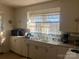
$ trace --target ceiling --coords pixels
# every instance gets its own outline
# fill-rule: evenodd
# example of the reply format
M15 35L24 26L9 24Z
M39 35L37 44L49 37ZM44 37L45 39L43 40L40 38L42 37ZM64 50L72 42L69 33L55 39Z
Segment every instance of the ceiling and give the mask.
M16 7L17 6L26 6L36 4L46 2L51 0L0 0L0 3L10 6Z

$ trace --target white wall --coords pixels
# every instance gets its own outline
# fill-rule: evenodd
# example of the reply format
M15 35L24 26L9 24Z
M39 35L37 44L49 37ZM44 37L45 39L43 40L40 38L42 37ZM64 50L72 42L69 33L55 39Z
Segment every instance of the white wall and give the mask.
M8 24L10 23L7 21L12 20L13 22L14 18L13 20L13 15L14 11L13 13L13 8L2 5L0 5L0 14L2 14L2 18L4 25L4 29L7 30L11 30L12 28L12 24Z
M79 0L62 0L61 3L61 30L71 32L76 32L77 31L76 28L76 24L75 19L78 18L79 20Z
M58 7L60 4L59 0L58 2L50 2L42 4L39 4L31 6L26 7L16 8L16 12L15 17L17 24L16 28L27 28L27 11L33 11L42 9L46 9L56 7Z
M54 2L50 2L43 4L39 4L31 6L19 8L16 8L16 12L15 17L16 15L15 19L18 21L16 22L18 25L16 27L26 28L27 24L26 23L27 19L26 14L27 11L33 11L42 9L46 9L60 6L61 8L61 26L60 24L61 31L72 32L76 32L76 24L74 20L77 18L79 18L79 0L61 0Z
M9 22L9 20L13 20L13 15L14 11L13 13L13 8L8 7L0 4L0 14L2 15L3 25L4 36L6 39L4 43L3 44L3 49L5 53L9 48L8 43L8 41L9 37L8 39L9 33L9 29L10 31L13 27L12 28L13 24L9 24L8 20ZM1 35L0 38L1 40Z
M26 28L27 24L27 17L26 8L19 8L15 10L15 28Z

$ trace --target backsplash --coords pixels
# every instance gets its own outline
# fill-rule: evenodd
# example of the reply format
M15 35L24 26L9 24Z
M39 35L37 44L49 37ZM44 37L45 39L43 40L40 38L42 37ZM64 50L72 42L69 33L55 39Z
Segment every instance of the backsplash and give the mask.
M37 40L48 41L52 41L52 40L56 41L60 41L61 37L61 34L49 34L36 32L31 32L31 36L32 34L31 39Z
M52 33L50 34L49 32L49 34L38 32L31 32L31 34L30 39L35 40L47 42L52 42L52 41L65 43L61 40L65 40L68 38L64 38L62 39L62 35L65 33L59 33L61 34L56 33ZM69 33L68 40L67 44L71 44L78 45L79 43L79 42L75 41L78 40L79 40L79 34L75 34L67 32Z

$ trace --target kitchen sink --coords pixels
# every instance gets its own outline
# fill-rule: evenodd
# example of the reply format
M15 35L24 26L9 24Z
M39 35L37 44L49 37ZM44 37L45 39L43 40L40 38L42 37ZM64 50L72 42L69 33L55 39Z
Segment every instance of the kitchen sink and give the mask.
M75 53L79 53L79 48L75 48L71 49L71 51Z

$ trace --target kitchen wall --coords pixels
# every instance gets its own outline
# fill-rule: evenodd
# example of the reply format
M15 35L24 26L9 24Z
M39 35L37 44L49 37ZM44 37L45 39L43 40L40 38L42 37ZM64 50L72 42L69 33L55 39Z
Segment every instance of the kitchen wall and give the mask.
M69 32L79 32L79 26L77 27L76 24L75 19L78 19L79 20L79 0L61 0L61 30ZM79 21L78 23L78 25L79 25ZM78 30L77 31L77 29L78 29Z
M8 21L10 20L13 21L14 19L13 20L13 15L14 11L13 13L13 8L2 5L0 5L0 14L2 15L2 19L4 24L3 27L4 25L4 30L11 30L13 25L14 24L10 24Z
M15 17L17 24L16 28L27 28L27 11L33 11L38 10L51 8L56 7L58 7L60 4L59 0L58 2L51 2L40 4L38 4L30 6L24 7L16 8L16 10L15 14L16 12Z
M12 22L14 19L13 15L14 11L13 13L13 8L5 6L1 4L0 5L0 15L2 15L3 26L3 30L4 34L3 36L4 37L0 36L0 46L1 44L1 40L3 40L2 38L5 38L5 40L4 40L2 46L3 44L2 49L5 53L8 49L9 51L9 47L8 44L9 42L8 41L9 37L8 39L9 35L9 31L10 33L9 29L10 30L14 27L12 26L14 25L9 23L10 19ZM0 47L1 49L1 45Z
M27 23L27 18L26 14L27 16L27 11L33 11L42 9L46 9L55 7L59 7L57 6L61 7L61 15L60 20L61 18L60 24L61 22L60 27L61 31L72 32L77 32L77 31L76 27L77 29L75 19L78 18L79 18L79 6L78 8L79 4L79 2L78 4L79 0L58 0L60 1L51 2L40 4L38 4L26 7L16 8L16 12L15 17L17 25L16 28L20 28L18 27L22 28L26 28L27 26L26 21ZM78 29L78 31L79 31L79 30Z
M74 32L76 32L77 31L75 19L79 19L79 0L61 0L59 1L51 2L40 4L33 5L24 7L13 8L5 6L0 4L0 14L3 15L3 25L4 23L3 27L4 25L5 36L8 37L8 34L7 34L9 30L11 30L13 28L25 28L26 30L27 26L27 11L32 11L44 9L47 9L55 7L61 7L61 19L60 17L61 22L60 20L61 24L60 25L61 31ZM9 47L7 46L5 48L7 51ZM13 21L12 22L10 25L9 21ZM4 46L9 44L5 43ZM79 29L79 26L78 27Z

